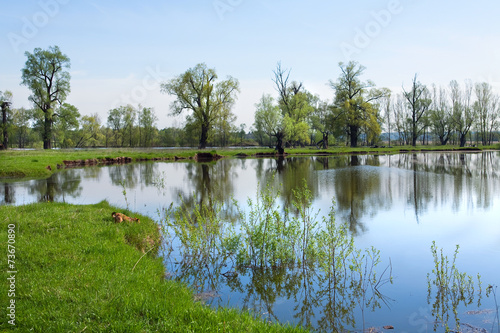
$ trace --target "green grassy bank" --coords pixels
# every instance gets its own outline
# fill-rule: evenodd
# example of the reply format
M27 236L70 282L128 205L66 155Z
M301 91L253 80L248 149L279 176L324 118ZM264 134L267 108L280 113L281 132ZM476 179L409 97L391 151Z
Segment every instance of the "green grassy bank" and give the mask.
M164 267L156 252L160 243L158 227L151 219L141 216L141 224L129 223L115 224L110 215L116 209L105 202L94 205L81 206L61 203L40 203L21 206L0 206L0 243L3 251L0 300L1 310L0 331L39 332L263 332L301 331L295 328L279 326L253 319L251 315L230 309L220 309L216 311L194 300L192 294L186 286L164 278Z
M75 150L71 149L51 150L12 150L0 151L0 178L45 178L57 171L57 165L63 165L64 160L70 161L92 159L102 160L107 158L130 157L133 161L159 159L170 160L175 160L179 158L192 158L200 151L192 149L169 149L111 148L109 149L91 149ZM374 148L362 147L358 148L340 147L334 147L326 150L311 148L300 148L286 149L287 155L313 155L358 153L363 154L370 153L374 154L419 151L443 151L468 150L472 148L460 148L456 146L420 146L416 147L406 146L398 146L389 148ZM259 153L266 154L274 154L274 149L260 148L241 149L219 149L211 152L225 157L246 156L254 156ZM472 150L489 149L500 149L500 145L488 147L474 148Z

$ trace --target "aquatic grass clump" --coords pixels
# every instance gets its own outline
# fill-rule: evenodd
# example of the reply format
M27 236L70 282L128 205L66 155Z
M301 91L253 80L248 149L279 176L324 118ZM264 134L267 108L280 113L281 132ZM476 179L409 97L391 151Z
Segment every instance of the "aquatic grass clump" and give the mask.
M355 327L355 308L360 307L364 325L364 309L375 310L390 301L380 291L380 287L387 283L392 283L391 263L379 275L376 268L381 262L379 251L374 248L358 249L346 223L336 223L334 202L327 216L319 217L319 211L315 211L312 204L312 195L305 180L302 186L294 190L291 208L281 207L277 201L281 193L268 184L258 192L255 200L248 199L245 211L235 201L231 206L239 206L237 219L228 220L225 215L226 206L215 200L208 200L209 204L182 201L182 207L167 209L166 230L169 238L167 247L178 246L179 257L169 267L174 270L171 275L180 280L189 282L201 292L218 290L222 282L241 292L246 289L245 307L262 301L266 306L264 312L273 317L272 305L278 297L298 297L303 291L305 295L297 315L304 327L311 327L312 308L324 303L324 318L318 321L320 326L328 331L343 331L346 325ZM250 275L251 283L247 283L240 275Z
M237 254L237 263L241 266L259 266L257 267L293 265L297 260L299 247L298 243L300 231L299 221L295 218L290 218L290 213L287 208L283 208L283 213L279 212L281 208L277 204L277 199L280 195L279 191L275 191L270 185L267 185L257 196L255 201L248 199L247 203L249 212L248 214L240 209L240 231L234 233L239 235L240 243Z
M436 319L433 327L436 331L438 323L442 323L446 332L450 331L449 323L451 311L455 320L456 329L460 330L460 322L457 311L458 306L462 304L465 306L472 304L477 296L477 307L480 307L482 296L482 292L480 275L477 273L477 294L476 291L476 283L473 277L464 272L460 272L456 266L456 259L459 252L459 245L457 245L451 262L443 252L443 248L438 251L435 241L432 242L431 250L434 260L434 268L432 271L433 278L427 273L428 289L428 295L427 300L430 305L432 298L434 288L435 290L434 301L432 305L432 314Z
M218 256L227 252L222 245L227 243L224 239L226 233L222 218L222 206L219 202L215 201L210 205L194 203L186 203L181 196L181 204L178 208L168 207L166 214L165 225L169 234L179 239L181 244L180 253L184 257L201 262L213 262Z

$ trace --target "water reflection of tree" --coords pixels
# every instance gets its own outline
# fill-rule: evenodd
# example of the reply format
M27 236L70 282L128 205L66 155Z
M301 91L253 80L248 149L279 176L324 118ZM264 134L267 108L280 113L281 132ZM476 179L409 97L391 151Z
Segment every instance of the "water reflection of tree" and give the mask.
M3 194L0 194L0 198L2 198L2 201L0 201L0 204L11 204L15 203L15 188L16 188L12 183L4 182L3 185Z
M59 172L53 174L49 177L47 179L34 181L30 186L28 190L30 194L36 196L39 202L65 201L65 197L68 196L75 198L80 197L82 189L81 184L81 175L80 170L72 169Z
M305 180L313 198L317 198L319 194L317 176L314 172L314 157L289 157L285 159L281 158L273 159L269 159L267 163L262 162L257 164L257 176L262 188L269 184L276 189L280 189L281 196L283 204L283 208L292 208L293 191L303 186Z
M234 179L238 177L235 165L242 163L242 160L225 160L214 163L190 163L186 164L186 182L192 185L180 188L174 190L177 198L182 198L180 203L187 208L196 206L203 206L212 207L215 202L224 204L226 216L229 221L234 221L238 213L232 202L232 197L234 193ZM184 188L189 188L191 192L186 192Z
M491 207L493 194L500 190L498 168L500 161L498 157L498 152L471 153L435 152L431 153L401 154L392 157L386 164L391 167L396 167L402 170L412 171L412 178L399 178L399 187L392 190L400 196L405 196L409 205L413 206L417 218L432 205L436 207L443 206L451 200L451 206L454 211L458 211L464 203L469 207L477 206L485 209Z
M365 215L374 216L380 208L389 207L392 203L391 192L383 189L380 173L366 168L362 168L362 166L378 166L380 163L378 156L346 156L336 159L330 164L335 164L337 169L334 173L335 198L338 206L337 214L342 220L349 222L351 232L357 234L365 232L366 228L362 221ZM340 165L344 165L343 169Z
M136 187L141 181L139 168L138 167L142 164L126 164L124 165L117 165L107 168L112 185L122 186L126 189L131 189Z

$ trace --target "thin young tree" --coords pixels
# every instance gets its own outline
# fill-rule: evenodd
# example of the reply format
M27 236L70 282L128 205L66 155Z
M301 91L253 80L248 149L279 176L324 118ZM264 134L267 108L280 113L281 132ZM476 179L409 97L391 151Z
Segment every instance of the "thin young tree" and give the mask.
M464 147L467 141L467 136L471 130L475 120L475 113L471 101L473 86L471 81L466 81L463 90L460 86L457 81L454 80L450 82L450 93L452 112L452 117L455 130L458 136L460 147Z
M403 86L403 94L407 102L408 107L410 112L411 132L411 142L412 146L416 146L417 138L422 134L425 129L425 118L427 115L431 101L428 90L426 86L417 81L417 75L415 75L413 80L411 89L408 91L406 91Z

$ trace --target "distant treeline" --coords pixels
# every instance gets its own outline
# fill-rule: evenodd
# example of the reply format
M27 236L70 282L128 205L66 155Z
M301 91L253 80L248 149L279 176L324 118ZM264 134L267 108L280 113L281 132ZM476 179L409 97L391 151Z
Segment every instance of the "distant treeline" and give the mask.
M361 81L365 67L355 62L339 63L340 74L336 81L330 80L329 85L332 89L332 100L323 100L306 89L302 82L290 80L291 70L283 68L279 62L272 74L277 97L265 92L255 106L254 123L236 125L237 119L232 110L240 89L238 80L232 77L219 81L215 70L201 63L161 85L161 92L172 95L175 99L170 106L170 115L187 114L182 127L157 128L158 117L152 107L122 105L108 111L107 119L103 120L97 114L81 115L77 107L64 102L70 91L70 59L55 46L47 50L35 49L33 53L26 52L27 61L22 71L22 84L28 87L32 93L29 98L33 109L17 108L12 103L12 92L0 90L1 122L1 135L0 148L57 147L63 148L80 147L111 147L196 146L203 148L210 146L251 145L272 146L281 154L286 147L311 145L326 148L332 144L356 147L360 145L380 145L382 140L389 145L450 144L464 146L468 144L490 145L499 140L500 120L500 98L489 83L467 81L462 84L452 80L446 87L427 86L418 81L416 74L409 86L403 86L400 92L378 87L370 80Z

